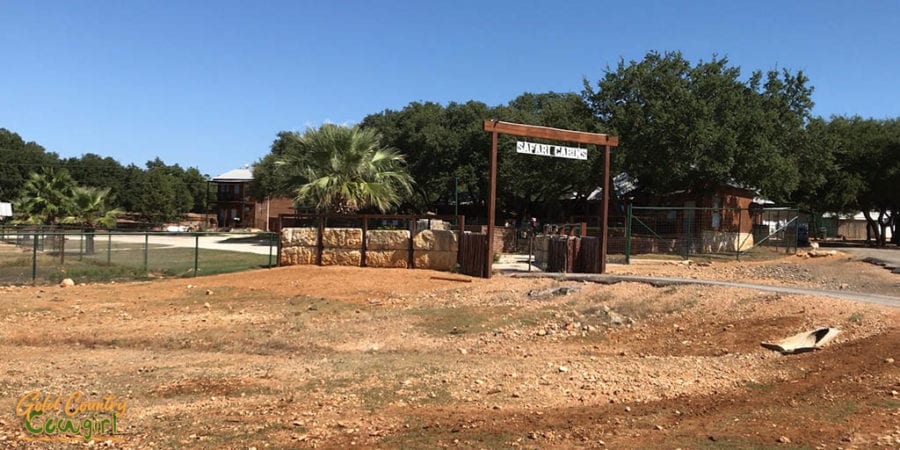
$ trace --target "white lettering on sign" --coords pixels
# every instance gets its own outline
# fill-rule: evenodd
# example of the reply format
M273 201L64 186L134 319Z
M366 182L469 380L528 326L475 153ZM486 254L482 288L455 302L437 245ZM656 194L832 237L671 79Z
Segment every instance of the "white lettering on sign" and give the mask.
M517 153L564 158L583 160L587 160L587 149L583 148L568 147L555 145L534 143L522 141L516 141L516 149Z

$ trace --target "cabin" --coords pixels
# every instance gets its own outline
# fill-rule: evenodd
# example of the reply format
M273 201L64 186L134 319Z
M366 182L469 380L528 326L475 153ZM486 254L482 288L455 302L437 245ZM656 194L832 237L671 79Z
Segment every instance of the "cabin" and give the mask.
M246 166L239 169L232 170L215 177L210 181L208 189L215 189L215 200L209 208L214 212L219 227L229 229L257 229L265 231L275 230L279 215L295 213L292 200L284 197L257 199L252 196L250 187L253 180L252 167Z

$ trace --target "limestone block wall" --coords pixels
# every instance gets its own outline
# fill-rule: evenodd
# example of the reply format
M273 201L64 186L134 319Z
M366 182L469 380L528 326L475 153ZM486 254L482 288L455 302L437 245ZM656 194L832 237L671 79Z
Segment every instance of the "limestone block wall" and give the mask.
M342 265L359 266L361 261L362 235L362 230L358 228L327 228L323 230L322 239L322 266L335 265Z
M432 229L425 229L414 234L411 239L409 230L368 230L366 236L365 263L366 267L393 268L408 268L412 263L415 268L449 271L454 270L457 262L458 242L456 233L448 230ZM360 266L363 258L362 237L362 228L326 228L322 235L322 265L343 265ZM281 248L279 259L281 265L317 264L317 228L283 228L281 235ZM413 250L410 261L410 244Z
M413 247L414 267L445 271L450 271L454 269L457 263L458 241L456 233L448 230L438 230L426 230L418 232L413 238Z
M410 232L407 230L368 230L367 235L366 267L390 268L407 268L408 264Z
M281 250L279 258L280 265L315 264L317 255L317 230L314 228L284 228L281 233Z

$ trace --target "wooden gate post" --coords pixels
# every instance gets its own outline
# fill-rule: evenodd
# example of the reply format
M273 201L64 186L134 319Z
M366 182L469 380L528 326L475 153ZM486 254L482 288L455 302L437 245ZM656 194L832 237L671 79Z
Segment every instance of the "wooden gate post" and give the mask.
M601 214L601 240L599 273L606 273L606 261L608 245L608 215L609 199L610 157L610 145L604 145L603 156L604 160L603 173L602 201Z
M498 142L498 132L492 131L492 143L490 159L489 186L488 218L487 233L487 240L485 266L485 278L491 278L492 274L494 234L496 193L497 164Z

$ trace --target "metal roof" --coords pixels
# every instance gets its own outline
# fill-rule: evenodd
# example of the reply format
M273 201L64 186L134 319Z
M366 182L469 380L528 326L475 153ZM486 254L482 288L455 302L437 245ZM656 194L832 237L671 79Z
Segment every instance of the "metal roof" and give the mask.
M253 177L252 168L245 167L245 168L236 169L232 170L213 178L212 181L221 182L233 182L252 181Z

